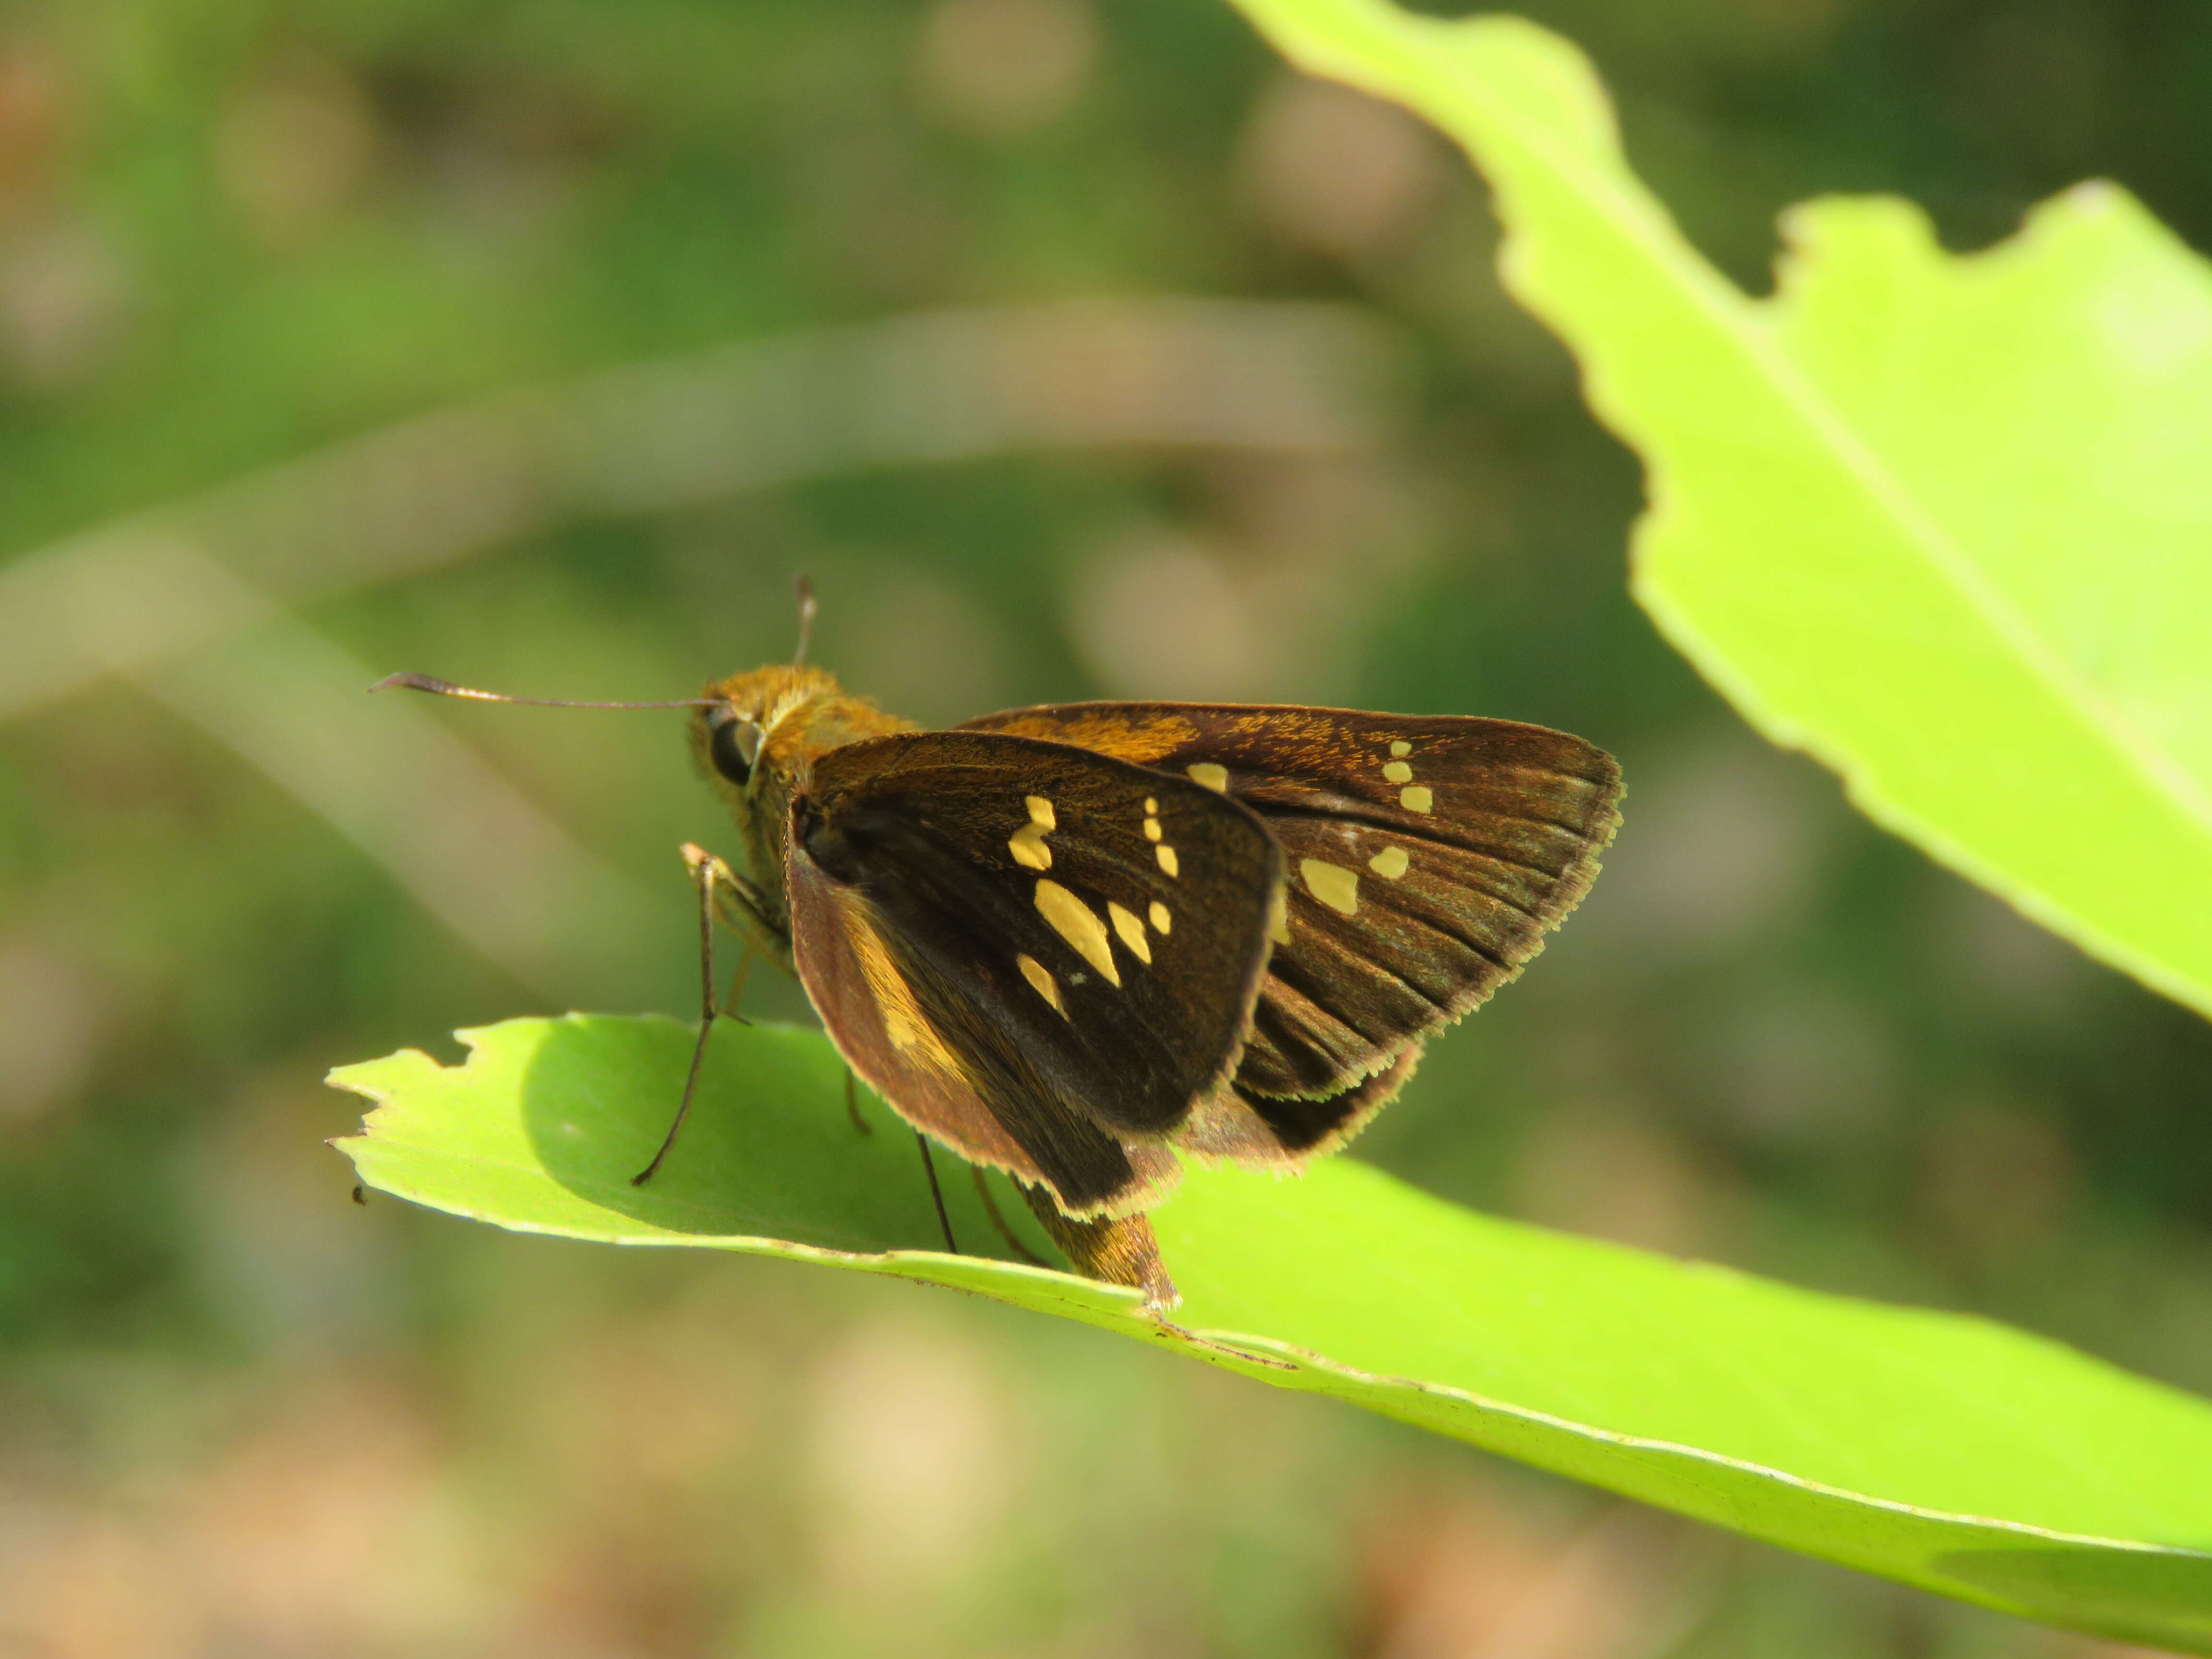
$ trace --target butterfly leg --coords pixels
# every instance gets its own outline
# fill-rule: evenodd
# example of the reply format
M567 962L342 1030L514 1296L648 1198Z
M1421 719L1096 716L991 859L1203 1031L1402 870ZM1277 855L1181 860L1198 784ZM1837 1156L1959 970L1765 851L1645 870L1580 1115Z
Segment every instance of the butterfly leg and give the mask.
M858 1107L856 1081L854 1075L848 1066L845 1070L844 1098L848 1118L856 1132L864 1137L872 1135L872 1128L861 1115Z
M641 1186L655 1174L674 1146L690 1112L715 1019L720 1012L717 1000L714 953L714 930L718 911L716 895L719 884L729 884L734 892L739 880L722 860L688 842L681 850L700 896L701 1008L700 1027L678 1109L662 1142L647 1165L630 1179L632 1186Z
M1002 1238L1018 1255L1030 1263L1042 1267L1050 1265L1028 1248L1015 1234L1006 1219L990 1190L983 1167L971 1164L969 1168L977 1192L990 1220Z
M942 1234L948 1252L956 1255L961 1254L952 1232L927 1138L919 1130L915 1130L915 1135Z
M751 1024L738 1011L757 952L748 939L728 991L721 1000L720 1011L724 1017L731 1018L742 1024Z
M683 850L688 868L696 863L712 866L715 915L723 926L738 936L755 952L769 959L787 975L794 974L788 932L769 919L760 890L722 860L689 843Z

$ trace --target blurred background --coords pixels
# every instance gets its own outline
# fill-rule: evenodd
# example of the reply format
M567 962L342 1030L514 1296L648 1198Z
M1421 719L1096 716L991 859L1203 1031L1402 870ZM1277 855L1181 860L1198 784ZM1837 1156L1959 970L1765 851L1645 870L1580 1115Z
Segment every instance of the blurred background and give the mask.
M326 1067L521 1012L693 1006L684 838L728 845L672 715L585 715L361 696L397 668L547 696L666 697L789 650L793 572L819 584L821 660L924 722L1053 697L1191 695L1498 714L1567 726L1616 750L1631 780L1627 827L1594 895L1528 977L1445 1042L1357 1151L1469 1204L1831 1289L1993 1314L2190 1388L2212 1387L2212 1032L1859 822L1826 774L1763 745L1662 645L1622 592L1636 468L1581 410L1570 361L1498 291L1484 192L1437 140L1389 109L1290 75L1211 0L19 0L0 10L0 1654L15 1659L932 1655L1417 1659L2114 1659L2119 1653L1693 1528L1342 1409L975 1300L771 1261L637 1255L514 1237L349 1194ZM1528 9L1590 48L1620 96L1632 155L1706 250L1761 289L1778 208L1823 190L1906 191L1969 248L2077 178L2117 177L2198 246L2212 246L2212 33L2185 0L1546 0ZM759 976L753 1012L805 1018L796 991Z

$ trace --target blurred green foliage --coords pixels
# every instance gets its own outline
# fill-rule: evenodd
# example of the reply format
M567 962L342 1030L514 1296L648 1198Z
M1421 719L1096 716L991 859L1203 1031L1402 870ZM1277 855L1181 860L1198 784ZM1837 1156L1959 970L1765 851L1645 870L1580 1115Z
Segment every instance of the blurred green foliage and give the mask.
M306 592L271 621L26 702L0 747L0 1635L62 1653L1144 1654L1500 1652L1533 1630L1563 1650L1626 1655L2080 1655L2065 1639L1616 1509L1382 1425L1000 1310L768 1263L634 1259L347 1204L343 1163L316 1144L353 1109L315 1080L332 1060L572 1003L681 1011L689 1005L686 893L673 848L716 838L678 733L651 717L455 708L427 714L565 841L506 866L593 872L592 917L565 934L580 884L544 880L501 896L505 843L428 774L391 768L306 805L309 762L342 781L395 728L363 726L317 664L346 659L556 695L674 695L787 649L793 571L814 574L826 600L820 654L860 689L923 720L1070 695L1214 693L1531 718L1586 733L1622 756L1629 826L1592 898L1529 976L1443 1046L1360 1152L1451 1198L1818 1285L1986 1311L2199 1390L2212 1388L2212 1035L1859 822L1810 765L1769 751L1659 643L1623 592L1636 476L1582 411L1565 356L1496 289L1479 189L1436 141L1389 112L1291 80L1226 10L1146 0L941 0L933 4L27 2L0 18L0 489L8 548L31 572L45 550L428 411L647 359L950 306L1003 307L1079 295L1329 301L1376 332L1374 384L1349 437L1300 447L1068 441L940 465L818 467L795 483L652 508L570 512L456 558L343 591ZM2179 1L1620 0L1530 8L1579 40L1621 95L1631 150L1692 235L1740 281L1764 283L1773 213L1835 188L1898 190L1930 205L1948 244L1993 238L2032 201L2094 174L2116 176L2198 247L2212 244L2212 54L2195 9ZM386 495L327 510L331 539L505 499L471 449ZM393 876L461 870L527 949L504 964L462 942ZM106 589L99 643L191 611L184 587ZM1041 396L1081 404L1100 376L1049 364ZM0 589L0 629L32 614L23 586ZM754 1006L790 1016L791 988L763 982Z

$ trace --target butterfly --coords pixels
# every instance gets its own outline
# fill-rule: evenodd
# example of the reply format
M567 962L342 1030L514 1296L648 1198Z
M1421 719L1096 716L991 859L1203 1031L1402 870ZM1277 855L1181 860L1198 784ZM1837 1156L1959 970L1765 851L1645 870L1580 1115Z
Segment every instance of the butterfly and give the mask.
M845 1062L918 1132L976 1165L1006 1170L1079 1271L1140 1290L1156 1311L1177 1299L1146 1215L1174 1189L1179 1156L1289 1172L1344 1145L1401 1090L1430 1038L1513 978L1588 890L1619 822L1621 775L1613 757L1581 738L1511 720L1303 707L1089 702L1015 709L932 732L883 711L802 659L711 682L692 706L691 744L739 833L741 869L695 846L684 851L701 891L706 1014L680 1126L713 1018L712 927L717 921L800 981ZM419 675L392 677L420 689L485 697Z

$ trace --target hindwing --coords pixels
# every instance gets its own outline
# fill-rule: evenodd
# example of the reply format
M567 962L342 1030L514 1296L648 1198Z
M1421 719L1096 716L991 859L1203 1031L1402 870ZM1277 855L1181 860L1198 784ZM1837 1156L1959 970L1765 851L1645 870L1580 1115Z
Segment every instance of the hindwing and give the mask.
M1074 744L1210 787L1255 811L1283 848L1289 894L1232 1091L1263 1119L1285 1152L1298 1157L1341 1143L1396 1093L1429 1035L1471 1010L1521 969L1589 886L1619 820L1620 770L1609 755L1579 738L1536 726L1472 717L1410 717L1312 708L1096 702L1007 711L963 727Z
M852 1066L911 1120L969 1158L1048 1185L1069 1215L1124 1214L1155 1203L1177 1167L1164 1148L1200 1102L1219 1098L1240 1058L1268 950L1267 926L1284 881L1279 845L1249 809L1202 785L1061 743L963 731L894 735L834 748L817 758L793 804L786 859L796 965L831 1035Z

